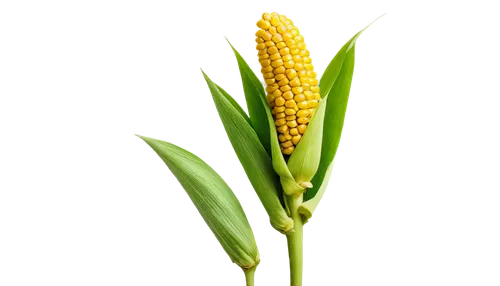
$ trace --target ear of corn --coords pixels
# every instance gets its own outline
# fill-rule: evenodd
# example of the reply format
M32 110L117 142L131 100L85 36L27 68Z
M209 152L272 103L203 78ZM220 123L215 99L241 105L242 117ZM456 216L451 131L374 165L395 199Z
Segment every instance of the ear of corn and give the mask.
M277 13L265 13L256 25L261 29L256 32L256 38L259 61L262 67L261 71L266 83L267 100L272 112L283 154L290 155L295 149L305 132L311 116L320 100L320 91L311 58L303 37L291 20Z
M252 127L257 134L265 150L271 155L271 145L270 141L273 139L270 135L270 131L268 123L267 113L268 105L261 102L263 98L265 102L265 91L260 81L250 68L243 58L231 44L226 38L236 57L242 81L243 88Z
M278 178L274 172L271 159L259 140L255 132L245 119L237 111L221 92L215 84L204 74L206 80L218 112L230 141L251 183L268 214L273 227L283 233L289 232L293 227L293 223L292 219L288 217L281 203L279 195L280 188Z
M252 230L248 222L244 212L237 198L221 177L209 166L198 157L183 149L167 142L162 141L151 138L139 136L157 153L176 177L187 193L203 218L233 262L245 269L255 268L260 261L259 254Z

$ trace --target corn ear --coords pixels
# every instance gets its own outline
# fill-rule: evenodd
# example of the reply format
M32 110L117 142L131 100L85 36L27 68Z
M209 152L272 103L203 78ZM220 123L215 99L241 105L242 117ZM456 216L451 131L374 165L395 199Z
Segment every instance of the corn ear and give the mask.
M252 230L243 210L237 198L221 177L209 166L199 158L191 153L179 147L169 143L151 138L139 136L142 139L153 149L166 164L181 184L189 196L203 218L233 262L245 270L256 267L260 260L259 254Z
M282 233L286 233L292 230L293 226L293 221L287 214L280 200L280 187L278 178L274 172L271 159L259 140L256 133L244 118L236 109L233 105L221 92L217 85L211 81L209 77L203 73L211 93L218 112L230 141L252 185L269 216L272 226Z
M272 14L265 13L256 25L261 29L256 32L256 38L259 61L262 67L261 72L267 85L266 90L267 94L266 98L272 112L283 154L289 155L293 153L296 147L304 135L313 112L318 105L320 98L320 91L317 76L308 50L303 37L292 21L283 15L273 12Z

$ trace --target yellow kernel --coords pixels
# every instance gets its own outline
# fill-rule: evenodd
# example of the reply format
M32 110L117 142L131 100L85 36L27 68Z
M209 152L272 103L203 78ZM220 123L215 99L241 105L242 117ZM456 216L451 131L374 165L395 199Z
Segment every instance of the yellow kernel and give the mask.
M284 148L282 151L283 154L288 155L292 154L295 148L293 147L295 146L290 146L292 147Z
M281 66L283 66L284 62L283 64L283 60L279 59L278 60L272 61L271 65L275 68L277 68Z
M265 79L274 78L274 74L272 73L265 73L263 76Z
M271 18L271 25L276 26L280 23L279 18L280 17L275 16Z
M278 33L282 34L283 35L287 30L286 26L282 25L278 26L277 29Z
M275 79L273 78L268 78L270 79L265 79L265 83L268 85L271 85L275 83Z
M293 146L293 142L292 141L288 141L281 144L284 148L292 147Z
M308 109L309 106L307 101L301 101L303 102L299 102L297 105L301 110ZM278 99L275 101L276 102Z
M298 63L302 63L303 59L302 58L300 55L294 55L293 58L294 62Z
M277 83L281 86L283 86L288 84L289 82L290 81L286 78L285 78L281 80Z
M274 35L278 32L277 31L276 27L273 26L269 28L269 32L273 35Z
M276 34L272 37L272 39L275 43L279 43L279 42L283 41L283 36L282 38L281 34L278 33Z
M275 46L275 43L272 41L266 41L265 44L267 47Z
M310 114L309 110L299 110L297 113L297 115L299 118L308 117Z
M278 97L280 98L276 98L275 102L276 106L280 107L284 105L285 103L285 99L282 97Z
M270 41L272 39L272 35L269 33L270 32L264 31L261 36L265 41Z
M285 118L283 118L276 120L275 123L276 126L282 126L286 124L287 123Z
M311 87L309 83L308 82L304 82L303 81L302 86L304 89L304 91L309 91Z
M309 80L309 84L313 86L319 85L317 84L319 83L318 79L314 78L310 78Z
M262 67L265 67L270 65L271 63L272 62L268 59L263 59L265 60L259 60L260 63Z
M273 83L275 84L269 85L266 87L266 91L269 93L274 91L279 88L279 85L277 83Z
M296 37L299 35L299 31L298 31L297 27L293 27L295 28L291 30L292 35Z
M294 67L295 64L293 60L288 61L284 62L284 64L285 68L286 68L290 69Z
M279 113L277 114L276 114L275 118L278 119L285 118L286 117L285 113Z
M312 92L310 91L304 91L304 94L307 100L314 99L314 96Z
M313 60L309 57L303 57L303 63L306 64L310 64L312 61Z
M298 48L301 50L305 50L306 48L306 44L302 42L301 41L298 45Z
M294 109L288 108L290 109L285 109L285 114L288 115L292 115L296 114L296 111Z
M284 56L284 55L288 55L290 53L290 49L286 47L284 49L283 47L280 51L280 54Z
M268 53L271 55L279 52L278 48L274 46L275 47L272 47L268 48Z
M278 89L274 90L272 94L276 97L278 97L282 96L283 92Z
M307 57L311 54L310 53L307 49L303 49L305 50L301 50L300 55L302 57Z
M314 68L315 67L311 64L304 64L304 67L308 70L313 70Z
M278 74L278 76L277 74L275 78L277 82L278 81L279 81L287 77L286 76L285 74Z
M281 23L286 23L287 19L287 17L283 15L280 15L279 18Z
M309 107L314 108L318 105L318 101L313 99L311 100L309 100L308 103Z
M292 138L292 143L295 145L297 145L299 142L302 136L300 134L295 136Z
M313 71L307 71L307 76L311 78L315 78L317 77L317 73Z
M300 50L298 49L292 49L291 52L292 55L296 55L299 54Z
M281 59L281 55L278 53L274 53L276 54L272 54L270 57L270 60L274 61L275 60Z
M285 41L287 41L293 38L293 35L291 33L287 32L286 31L283 35L284 42Z
M293 56L289 54L282 54L283 57L281 58L285 61L289 61L293 60ZM282 48L281 52L283 50Z
M295 63L294 69L297 71L300 71L304 69L304 64L300 63Z
M289 134L293 136L295 136L299 134L298 129L296 128L292 128L289 130Z
M293 100L288 100L285 102L285 106L288 108L292 108L296 106L296 102Z
M304 42L304 39L302 35L299 35L295 36L294 40L300 43L300 42Z
M320 92L320 88L317 86L312 86L311 89L312 92L315 93L319 93Z
M289 19L287 19L285 23L287 25L292 25L293 27L293 21Z
M259 50L258 52L259 57L260 56L266 54L268 54L267 48L266 48L262 50Z
M290 80L295 79L297 77L297 73L294 69L290 69L286 71L286 74L289 79Z
M283 133L287 131L288 130L288 126L286 125L282 125L284 126L279 126L277 129L277 130L279 133Z
M302 78L307 77L307 71L305 70L301 70L299 73L299 78Z
M274 95L272 93L268 93L266 97L266 98L268 102L269 103L274 101L275 99Z
M305 98L304 94L297 94L296 96L295 94L294 100L297 102L301 102L307 99Z
M313 94L314 98L314 99L319 101L321 98L320 94L319 93L315 93Z
M284 92L282 96L287 100L290 100L294 98L294 94L290 91L285 91L287 92ZM295 113L294 111L293 115Z
M271 27L271 23L270 22L263 19L261 19L257 22L257 26L260 28L265 30L270 28Z
M267 54L263 54L265 55L260 55L259 58L259 60L265 59L269 58L269 55Z
M258 50L262 50L266 48L266 44L264 43L260 43L256 45L256 49Z
M303 124L301 126L300 124L297 128L300 134L304 134L306 130L307 126Z
M280 86L280 90L284 92L287 92L291 90L291 87L289 85L285 85L281 87Z
M290 140L294 137L289 134L289 130L287 130L284 134L285 139Z
M284 118L288 121L297 119L296 118L296 116L294 115L289 115Z
M291 80L289 84L291 87L301 86L300 85L300 80L297 78L295 78Z
M293 128L298 126L298 123L294 120L290 121L288 121L287 124L289 127Z
M266 30L259 29L255 34L256 37L262 37L262 36L265 31Z
M278 49L282 49L286 47L286 44L284 42L280 42L276 44L276 46Z
M259 37L255 39L256 43L262 43L265 41L260 37Z
M295 40L291 39L290 40L286 40L286 44L288 47L295 46L296 49L298 47L296 46L297 44Z
M285 107L283 106L277 106L273 108L273 112L275 112L272 114L276 114L282 112L286 111L285 110Z
M272 17L271 14L267 13L263 13L262 18L263 19L269 21L270 21Z
M264 67L261 69L261 73L268 73L273 71L273 67L269 65L270 66Z
M278 137L280 142L285 142L289 140L287 139L286 139L284 135L279 135Z
M286 70L287 69L283 66L281 66L275 69L274 70L274 74L284 74Z
M300 86L296 86L298 87L294 87L293 86L292 91L294 94L299 94L303 93L303 88Z
M305 124L309 123L309 117L299 117L297 120L298 123L301 124Z

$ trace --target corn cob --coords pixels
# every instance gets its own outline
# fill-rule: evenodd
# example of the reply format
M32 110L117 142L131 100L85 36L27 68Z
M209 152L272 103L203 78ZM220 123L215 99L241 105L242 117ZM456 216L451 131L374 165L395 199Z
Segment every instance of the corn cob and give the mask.
M278 138L281 143L282 154L291 155L306 130L309 121L321 97L316 74L303 37L292 21L283 15L273 12L274 13L265 13L256 25L261 29L256 32L256 38L259 61L262 67L261 71L266 83L267 100L271 108L279 135Z

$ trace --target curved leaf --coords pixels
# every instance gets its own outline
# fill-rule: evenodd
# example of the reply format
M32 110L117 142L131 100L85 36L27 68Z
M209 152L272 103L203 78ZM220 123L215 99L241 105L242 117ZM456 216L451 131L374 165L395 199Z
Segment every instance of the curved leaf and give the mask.
M268 214L274 228L283 233L290 231L293 227L293 221L286 213L281 203L279 196L279 190L280 188L277 176L273 169L271 159L261 144L257 135L252 128L220 91L214 83L204 74L218 112L230 141L251 183Z
M243 210L237 198L221 177L208 165L195 155L173 144L159 140L142 136L138 136L146 142L159 156L166 164L181 184L189 196L203 218L233 262L246 269L256 266L260 262L259 254L252 230Z

